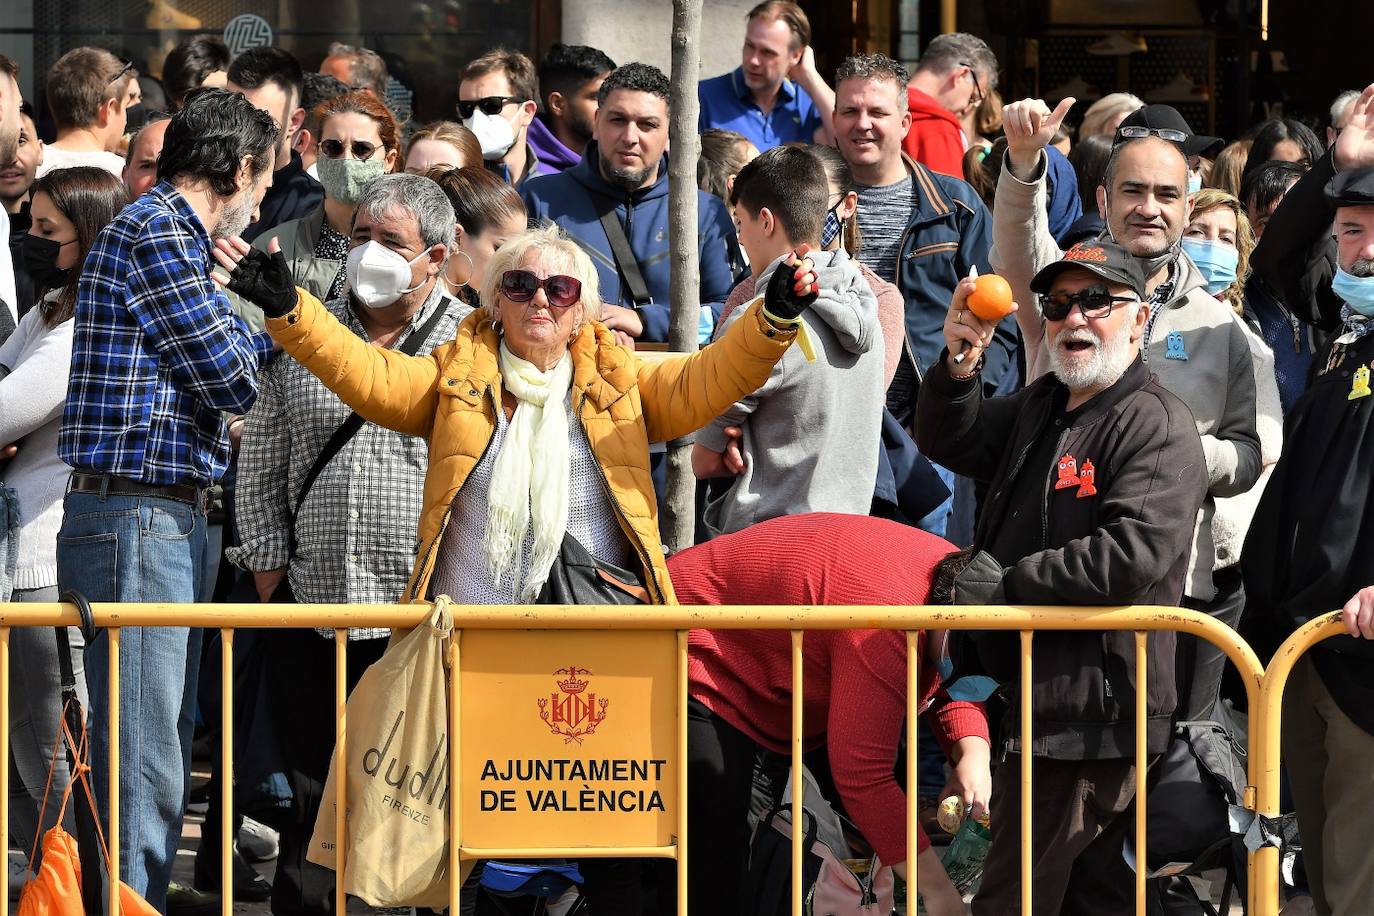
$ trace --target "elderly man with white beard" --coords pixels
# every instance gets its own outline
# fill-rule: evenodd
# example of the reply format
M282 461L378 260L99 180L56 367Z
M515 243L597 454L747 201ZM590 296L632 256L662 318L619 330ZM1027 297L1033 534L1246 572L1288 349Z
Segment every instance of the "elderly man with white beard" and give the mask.
M1165 389L1141 359L1141 340L1150 316L1141 261L1109 239L1079 244L1036 274L1028 286L1038 297L1051 371L1011 397L984 398L978 379L983 353L995 327L966 308L973 283L965 279L955 290L944 328L947 350L925 379L918 398L915 435L922 453L956 472L988 484L973 547L945 559L934 586L958 604L1101 605L1178 605L1183 593L1195 520L1208 486L1206 456L1192 416L1184 403ZM1133 636L1129 633L1045 632L1034 639L1032 701L1035 719L1028 752L1036 755L1034 913L1129 912L1132 882L1121 858L1121 839L1130 819L1121 816L1134 796L1135 696L1137 688L1146 690L1148 753L1158 755L1166 748L1176 700L1173 633L1151 633L1146 677L1136 677ZM1019 913L1019 755L1026 750L1016 721L1011 721L994 783L991 816L993 840L974 914ZM976 634L977 649L989 673L1013 687L1012 710L1019 665L1014 634Z

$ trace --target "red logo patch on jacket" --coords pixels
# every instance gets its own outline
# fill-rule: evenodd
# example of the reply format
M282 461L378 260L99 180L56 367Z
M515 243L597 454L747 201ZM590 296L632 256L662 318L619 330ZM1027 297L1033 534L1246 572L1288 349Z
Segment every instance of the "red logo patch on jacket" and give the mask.
M1067 454L1058 460L1057 471L1058 478L1055 487L1057 491L1077 486L1081 483L1078 473L1077 461L1071 454Z
M1097 495L1097 490L1095 486L1095 467L1090 459L1084 461L1079 477L1080 481L1080 488L1077 494L1077 498L1081 499Z

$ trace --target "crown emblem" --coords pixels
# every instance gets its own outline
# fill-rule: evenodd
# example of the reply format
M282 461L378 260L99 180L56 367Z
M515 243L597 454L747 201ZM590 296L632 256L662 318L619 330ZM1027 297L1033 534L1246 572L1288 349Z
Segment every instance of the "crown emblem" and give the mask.
M578 694L583 692L589 684L589 680L578 677L579 674L584 675L593 674L587 669L571 666L558 669L554 672L555 676L566 675L563 679L556 681L559 687L565 694Z
M549 728L552 734L562 737L565 743L575 742L580 745L585 737L593 734L606 717L609 699L587 692L593 672L586 668L571 665L556 670L552 673L559 691L537 699L540 717Z

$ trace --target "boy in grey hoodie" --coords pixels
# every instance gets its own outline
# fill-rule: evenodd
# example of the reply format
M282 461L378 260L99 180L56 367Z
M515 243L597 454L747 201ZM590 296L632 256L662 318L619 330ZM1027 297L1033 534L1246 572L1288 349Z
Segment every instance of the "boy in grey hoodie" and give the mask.
M698 433L692 465L698 478L736 476L729 490L707 502L704 522L712 535L730 533L777 516L815 512L869 514L877 472L884 383L884 352L876 298L856 264L843 250L820 252L820 241L830 202L825 170L812 155L798 148L776 147L753 160L737 175L731 196L742 246L756 271L756 289L765 289L778 266L794 249L802 257L810 249L819 283L819 296L802 318L809 347L795 347L778 362L766 383ZM743 467L725 456L737 427ZM743 314L742 308L729 317L722 328Z

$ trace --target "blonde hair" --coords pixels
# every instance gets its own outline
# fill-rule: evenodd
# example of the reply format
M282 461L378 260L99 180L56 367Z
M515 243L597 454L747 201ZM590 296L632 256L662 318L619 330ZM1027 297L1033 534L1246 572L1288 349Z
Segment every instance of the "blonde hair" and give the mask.
M1097 135L1113 136L1115 131L1106 129L1107 124L1122 114L1128 114L1144 107L1144 102L1137 96L1124 92L1116 92L1104 96L1096 101L1086 110L1078 135L1080 140L1088 136Z
M1244 168L1253 140L1249 139L1242 139L1229 144L1220 151L1213 162L1210 172L1203 182L1204 188L1212 188L1226 192L1239 199Z
M499 302L501 278L506 271L521 268L532 254L538 254L540 263L554 271L573 277L581 282L580 304L583 310L583 321L599 320L601 312L601 300L599 294L599 275L589 256L556 225L551 224L532 229L512 238L499 248L488 263L480 292L482 305L488 318L494 322L499 320Z
M1236 281L1222 293L1237 315L1243 315L1244 299L1244 287L1250 271L1249 259L1257 244L1250 223L1240 202L1234 195L1220 189L1204 188L1195 194L1193 207L1189 215L1189 221L1200 214L1219 207L1226 207L1234 213L1236 218L1236 245L1238 253Z

